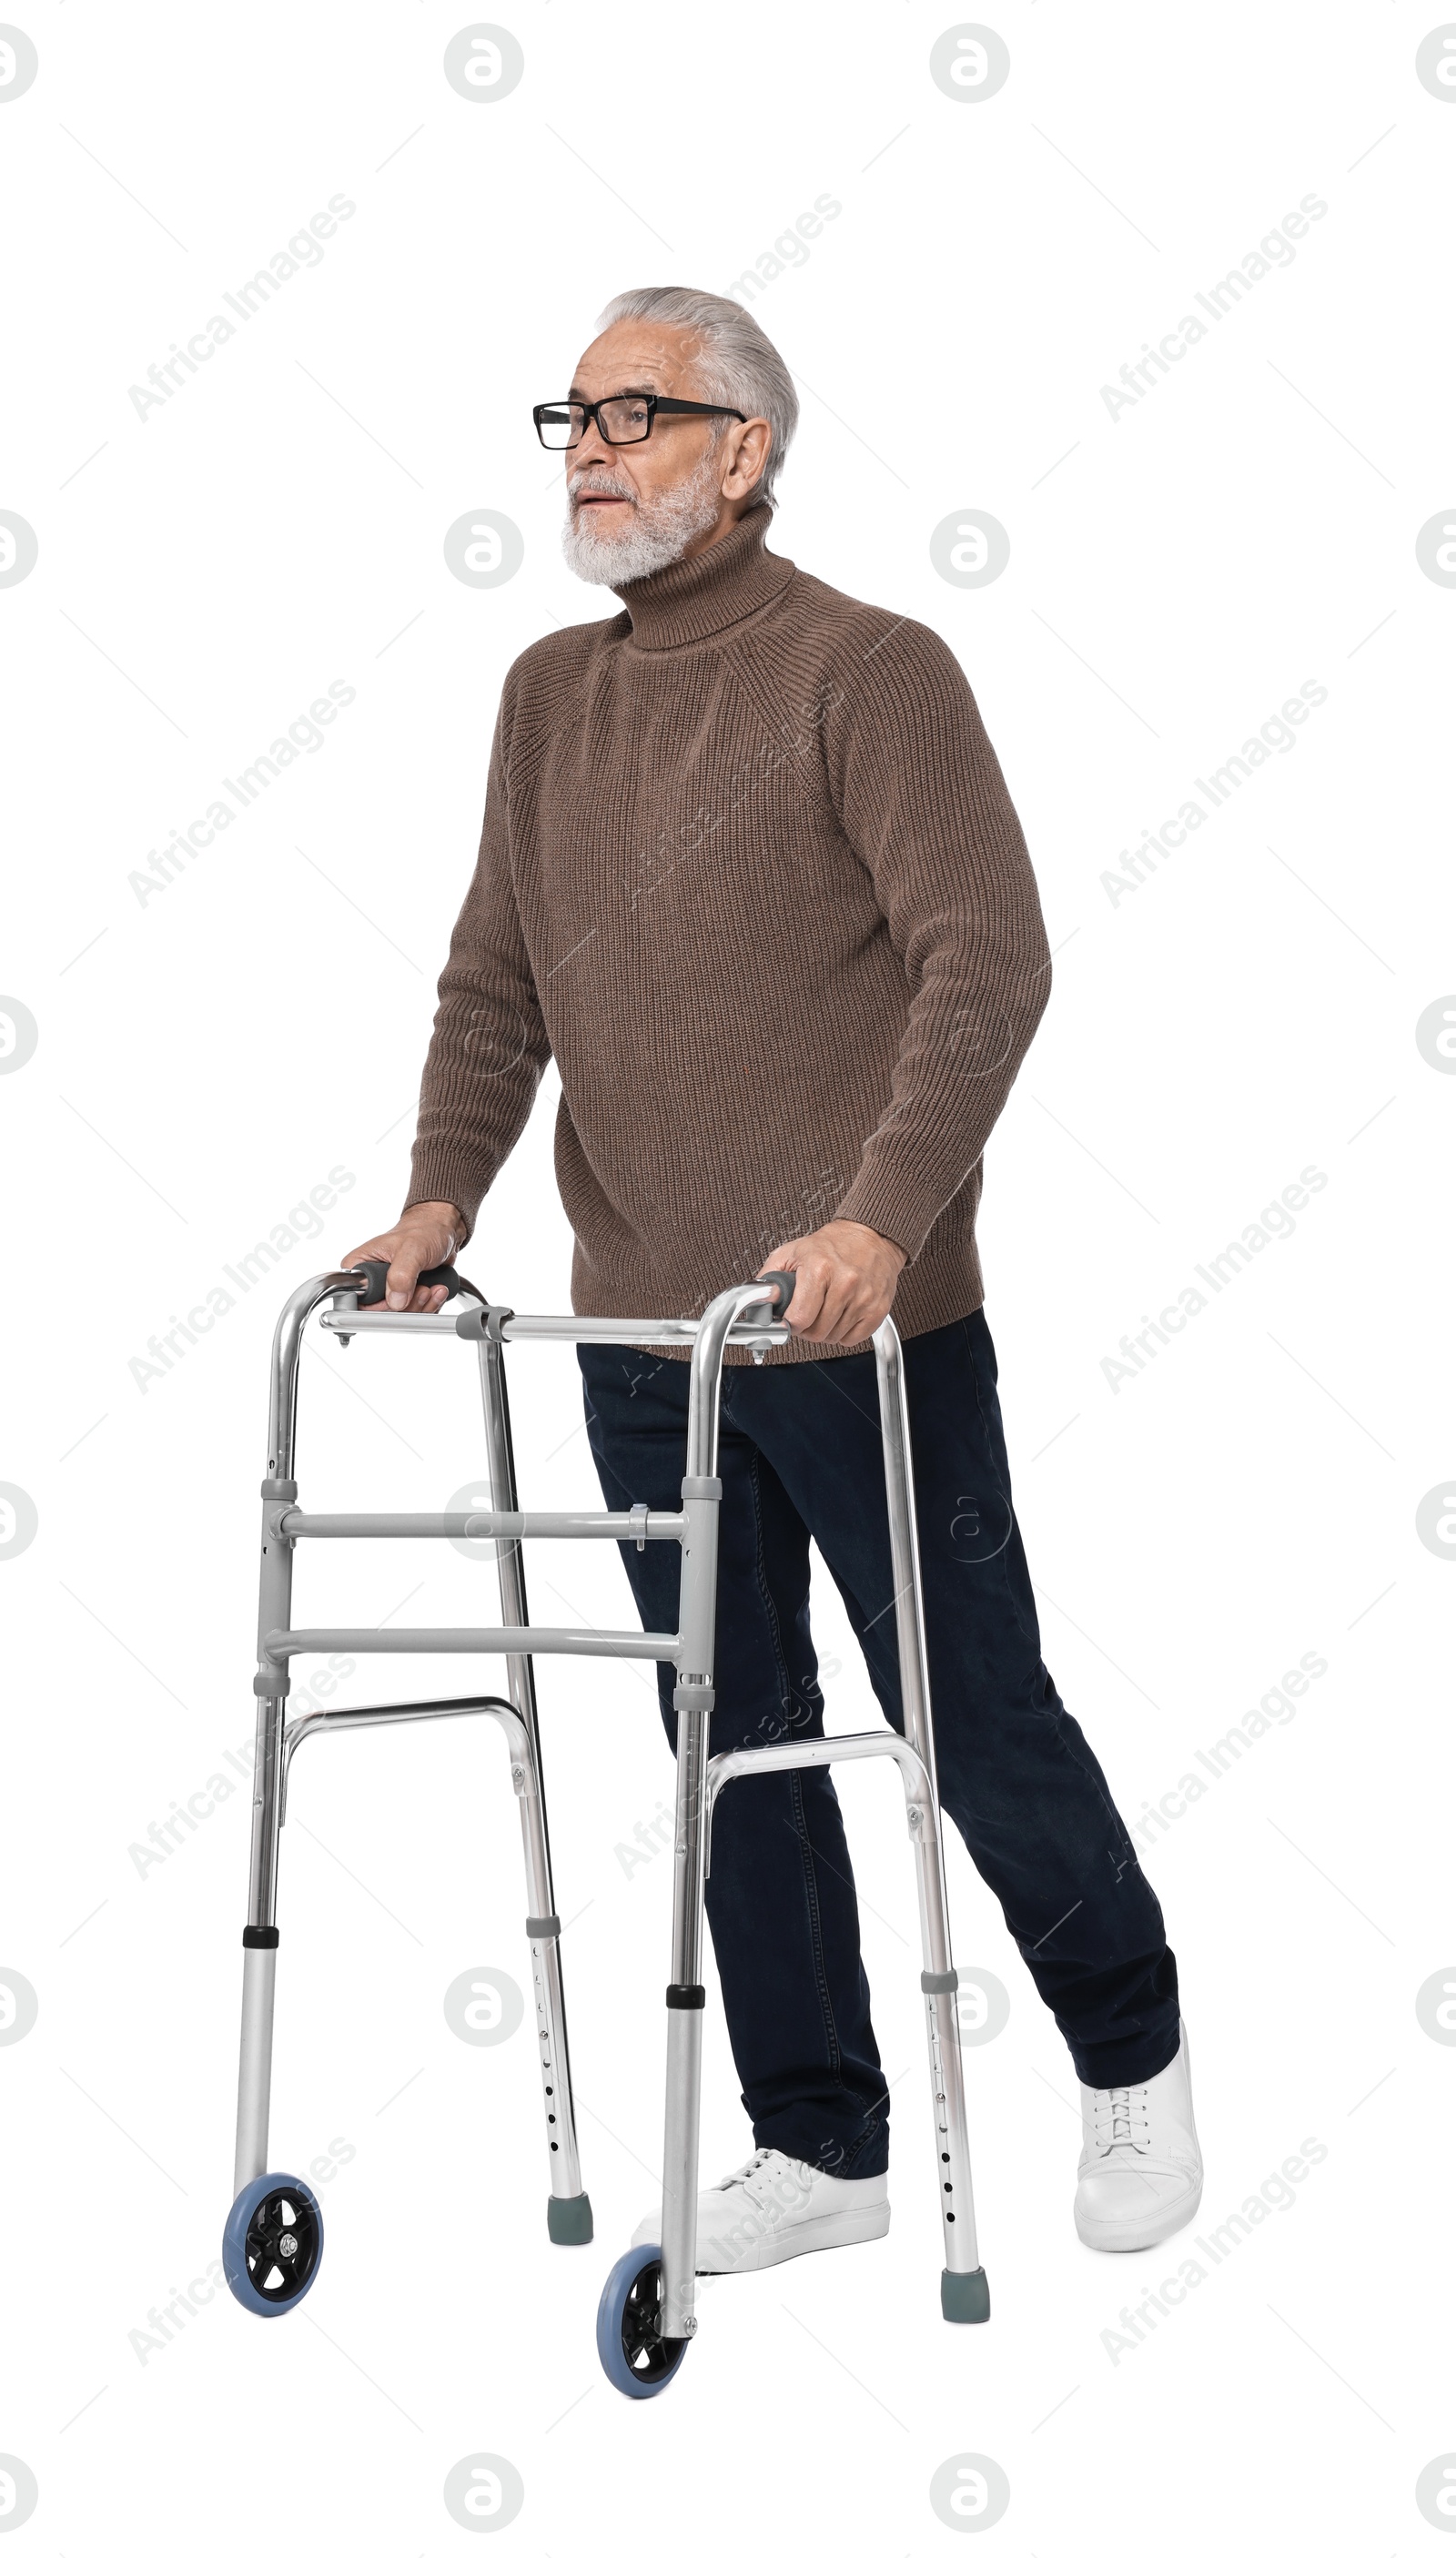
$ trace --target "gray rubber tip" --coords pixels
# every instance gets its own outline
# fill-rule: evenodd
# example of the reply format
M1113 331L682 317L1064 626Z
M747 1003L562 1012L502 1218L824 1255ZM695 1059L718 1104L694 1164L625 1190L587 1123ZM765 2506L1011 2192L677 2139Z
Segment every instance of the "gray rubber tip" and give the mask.
M576 2197L562 2198L553 2196L548 2199L547 2213L548 2236L552 2244L573 2246L591 2244L594 2234L592 2207L588 2195L584 2193Z
M966 2324L981 2324L989 2321L990 2307L987 2279L984 2269L958 2273L944 2268L941 2278L941 2298L943 2318L949 2323Z

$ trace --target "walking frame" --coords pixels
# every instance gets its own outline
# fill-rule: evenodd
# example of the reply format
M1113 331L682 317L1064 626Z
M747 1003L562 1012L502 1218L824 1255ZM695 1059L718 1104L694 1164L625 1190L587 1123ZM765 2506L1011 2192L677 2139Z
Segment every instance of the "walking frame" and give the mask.
M981 2324L990 2310L977 2252L926 1657L902 1347L889 1317L873 1335L893 1571L904 1737L890 1728L710 1754L720 1481L717 1471L721 1370L727 1347L750 1347L756 1359L793 1338L782 1317L794 1276L775 1272L721 1292L698 1320L530 1317L489 1303L450 1266L420 1276L473 1300L429 1315L384 1310L381 1262L313 1277L285 1304L274 1335L260 1569L255 1772L242 2006L233 2205L222 2247L228 2283L243 2306L269 2317L293 2308L318 2273L323 2231L319 2201L300 2179L267 2170L280 1838L291 1763L300 1744L317 1733L471 1714L490 1715L505 1733L521 1820L534 2018L549 2145L548 2237L557 2244L587 2243L594 2231L578 2156L532 1660L548 1653L671 1662L677 1725L671 1971L667 1997L661 2244L635 2247L614 2268L602 2298L597 2341L609 2378L630 2397L653 2396L670 2380L694 2332L704 1896L714 1807L729 1781L774 1773L887 1756L899 1767L917 1871L925 2006L944 2239L943 2315L956 2324ZM316 1513L300 1507L294 1470L299 1362L304 1327L316 1311L345 1349L356 1336L406 1333L476 1345L485 1424L489 1511ZM518 1508L504 1361L504 1345L527 1340L692 1350L680 1508L548 1513ZM301 1539L481 1538L496 1545L502 1625L434 1628L295 1628L292 1613L293 1556ZM682 1559L676 1632L530 1627L521 1549L530 1537L679 1543ZM286 1713L293 1657L335 1652L500 1655L508 1692Z

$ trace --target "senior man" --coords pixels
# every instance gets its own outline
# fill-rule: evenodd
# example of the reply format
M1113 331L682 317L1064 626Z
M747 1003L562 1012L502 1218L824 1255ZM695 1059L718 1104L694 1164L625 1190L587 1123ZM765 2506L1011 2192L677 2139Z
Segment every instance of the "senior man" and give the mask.
M626 293L608 307L566 397L535 409L539 440L565 454L567 563L625 609L539 640L509 668L493 740L480 856L453 934L425 1068L407 1204L396 1225L356 1250L388 1259L387 1305L435 1310L444 1293L417 1280L470 1239L482 1199L524 1125L547 1058L558 1063L557 1180L574 1231L573 1306L605 1317L687 1310L771 1266L796 1272L790 1343L759 1367L730 1351L723 1382L715 1751L817 1734L823 1714L807 1615L811 1540L838 1585L884 1713L902 1726L871 1335L893 1306L904 1344L941 1794L1068 2044L1081 2087L1083 2133L1074 2225L1092 2248L1145 2248L1191 2219L1203 2185L1175 1970L1159 1908L1095 1758L1047 1671L1011 1492L974 1231L983 1150L1048 996L1050 962L1034 877L1000 770L955 655L928 627L845 596L768 548L776 481L798 419L790 372L741 306L684 288ZM819 1769L730 1788L717 1810L707 1909L754 2157L700 2199L700 2270L747 2272L807 2250L877 2237L888 2228L888 2093L873 2033L849 1858L830 1773ZM609 1506L675 1506L682 1465L688 1367L678 1354L581 1348L589 1440ZM623 1555L645 1625L675 1621L676 1550L657 1543ZM661 1671L662 1720L672 1738L671 1672Z

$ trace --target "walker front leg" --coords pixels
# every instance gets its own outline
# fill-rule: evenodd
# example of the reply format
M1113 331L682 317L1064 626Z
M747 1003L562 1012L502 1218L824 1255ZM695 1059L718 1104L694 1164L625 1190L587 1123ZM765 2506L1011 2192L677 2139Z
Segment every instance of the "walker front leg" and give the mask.
M775 1290L756 1281L714 1298L698 1325L692 1355L680 1523L681 1557L678 1632L666 1656L675 1660L674 1706L677 1724L672 1959L666 1994L667 2026L661 2221L659 2241L641 2240L614 2267L598 2308L598 2352L612 2385L634 2398L654 2396L669 2383L698 2325L694 2310L703 1994L701 1972L709 1783L708 1732L712 1710L719 1508L723 1487L717 1472L719 1401L723 1352L732 1324L751 1306L770 1306Z
M712 1697L710 1689L678 1685L675 1698L678 1716L672 1977L666 1989L667 2041L661 2232L662 2277L660 2334L663 2340L692 2338L698 2326L694 2310L702 2025L705 1994L700 1978L709 1705L688 1700Z
M701 1973L708 1798L708 1733L712 1709L719 1513L723 1488L717 1473L718 1402L722 1348L732 1297L717 1299L695 1345L689 1402L687 1469L681 1487L683 1517L677 1675L673 1700L677 1718L672 1965L667 1992L667 2055L662 2195L660 2340L681 2345L697 2331L694 2308L703 1990Z
M313 2284L322 2258L323 2218L317 2196L302 2179L267 2169L274 1986L278 1933L274 1918L277 1858L282 1796L285 1673L275 1660L260 1671L248 1921L243 1931L244 1969L233 2201L222 2234L221 2262L228 2289L243 2308L258 2316L277 2317L297 2306Z
M286 1660L267 1648L274 1633L291 1627L293 1542L282 1521L298 1500L293 1469L299 1349L303 1325L325 1297L343 1294L350 1274L332 1273L303 1284L285 1304L274 1332L266 1475L261 1483L262 1524L258 1630L257 1707L247 1923L243 1926L244 1967L232 2206L224 2225L220 2258L228 2288L239 2304L257 2316L278 2317L299 2304L318 2274L323 2244L322 2212L316 2196L300 2178L267 2171L275 1974L277 1949L276 1893L284 1776L284 1725L289 1678Z
M262 1522L259 1586L257 1704L247 1923L243 1929L244 1969L233 2197L266 2172L268 2142L274 1992L277 1946L276 1904L279 1840L283 1807L283 1734L289 1678L286 1662L272 1658L264 1648L271 1631L291 1625L293 1543L281 1524L298 1492L293 1476L293 1411L301 1308L315 1301L314 1290L299 1291L281 1316L275 1337L268 1472L261 1485Z
M275 1919L282 1739L285 1702L280 1678L278 1693L259 1697L255 1754L248 1918L243 1931L244 1960L233 2196L266 2172L268 2142L275 1975L278 1935Z

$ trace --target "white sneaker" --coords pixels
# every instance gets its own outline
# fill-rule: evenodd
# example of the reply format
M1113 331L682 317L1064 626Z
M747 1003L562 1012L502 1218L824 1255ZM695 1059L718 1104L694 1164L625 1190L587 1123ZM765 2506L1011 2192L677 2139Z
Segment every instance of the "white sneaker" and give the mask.
M882 2237L889 2228L888 2175L860 2180L837 2179L777 2150L760 2147L746 2165L698 2197L696 2273L713 2274L761 2270L802 2253ZM659 2207L649 2213L635 2229L632 2245L660 2241Z
M1133 2251L1153 2245L1185 2226L1199 2207L1203 2183L1203 2165L1193 2112L1186 2027L1181 2029L1179 2054L1157 2077L1137 2085L1100 2089L1082 2085L1084 2137L1074 2214L1078 2234L1088 2246L1108 2252Z

